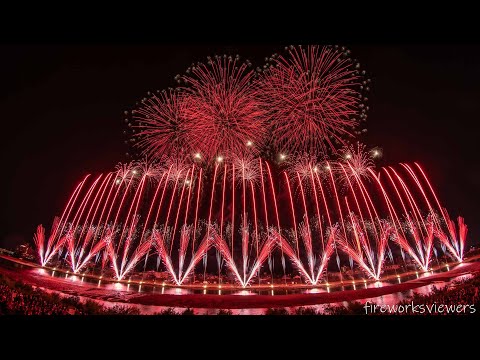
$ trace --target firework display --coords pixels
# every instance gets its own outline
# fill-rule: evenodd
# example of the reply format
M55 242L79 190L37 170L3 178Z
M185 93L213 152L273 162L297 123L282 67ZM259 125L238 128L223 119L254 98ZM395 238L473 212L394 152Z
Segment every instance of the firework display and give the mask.
M180 285L186 281L211 247L215 248L238 283L245 287L255 278L265 261L276 252L288 258L309 284L317 284L325 273L333 253L347 255L368 277L379 280L390 247L397 246L423 270L428 270L432 259L435 239L446 247L446 253L458 262L462 260L467 228L460 217L458 232L440 203L432 205L435 196L420 165L401 164L400 169L382 168L387 176L382 178L370 168L369 176L361 177L347 158L343 157L337 161L309 164L310 177L282 170L279 176L272 176L272 165L263 159L216 163L210 174L193 162L181 165L181 169L172 177L175 162L166 162L154 169L142 167L143 163L134 163L119 167L116 172L101 175L97 178L85 177L74 190L61 217L55 219L51 234L46 241L44 228L39 226L35 239L43 266L56 257L64 257L74 274L81 271L88 262L98 261L103 253L105 258L97 268L104 270L109 263L116 278L121 279L150 256L158 258L170 274L173 282ZM344 190L337 186L345 176L352 179ZM419 191L423 195L416 199L412 194ZM220 266L219 272L226 270Z
M59 263L75 273L87 271L110 274L117 280L125 279L131 273L161 268L168 272L171 282L177 285L192 283L196 272L225 274L242 288L250 285L268 267L273 277L275 259L280 261L283 274L292 269L298 272L305 283L315 285L326 279L329 269L341 272L342 264L359 270L368 278L379 280L384 272L386 262L395 262L393 253L399 253L403 262L413 262L418 269L428 271L439 249L454 261L462 262L468 228L460 216L457 227L440 202L423 168L417 163L376 168L374 160L381 156L381 150L352 142L350 138L361 133L361 123L367 118L366 93L370 88L370 81L346 48L334 46L287 47L285 56L274 54L263 68L252 70L249 61L241 62L238 56L216 56L203 63L193 64L184 76L178 75L179 88L148 95L133 111L127 113L127 125L135 145L147 159L118 165L114 171L96 176L87 175L75 187L60 216L55 218L48 239L42 225L38 226L34 239L41 265ZM215 253L216 263L208 260Z
M272 56L260 76L259 87L259 96L273 128L272 137L277 149L291 153L302 152L324 156L333 150L335 152L339 145L345 145L347 140L359 132L360 122L367 119L365 101L369 99L365 95L370 89L370 79L364 78L365 72L360 70L360 64L350 58L350 51L344 47L324 46L308 46L305 48L291 46L285 49L289 52L284 56L276 54Z

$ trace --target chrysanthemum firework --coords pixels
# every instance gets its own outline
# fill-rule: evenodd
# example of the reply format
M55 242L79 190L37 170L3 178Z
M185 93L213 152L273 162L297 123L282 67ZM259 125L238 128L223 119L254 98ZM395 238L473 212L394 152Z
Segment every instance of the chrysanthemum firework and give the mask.
M135 162L130 162L128 163L119 163L115 166L116 172L116 184L119 185L122 183L127 183L134 180L138 180L138 176L134 176L137 175L138 171L135 166Z
M132 111L133 122L132 126L134 134L135 146L142 150L142 154L146 155L153 159L159 159L165 156L177 155L187 153L194 151L191 147L192 142L187 131L185 116L185 107L186 103L185 98L186 94L178 91L169 90L167 91L158 92L158 95L152 94L147 98L144 98L136 109Z
M363 91L369 89L369 80L363 80L364 71L360 72L359 65L350 58L350 52L344 48L328 46L309 46L305 48L290 46L287 56L272 56L261 75L259 83L259 92L262 103L268 114L273 130L272 138L278 150L290 152L307 152L313 154L325 154L345 143L345 139L356 134L360 121L366 118Z
M240 63L238 56L234 58L225 56L210 58L207 64L199 63L191 67L182 78L183 82L190 87L184 89L190 94L186 99L185 115L188 138L194 148L198 149L201 155L209 159L228 153L243 154L247 152L257 154L265 142L266 136L266 119L263 112L260 108L252 83L254 72L248 69L247 63Z
M371 170L374 170L374 163L372 159L372 152L367 152L364 144L357 142L356 145L347 145L342 148L340 152L341 158L334 166L334 170L338 175L341 183L346 186L350 185L355 187L358 183L360 179L369 179L372 175Z
M234 174L234 178L239 184L243 181L255 182L260 179L259 159L255 158L249 154L244 156L232 156L232 164L234 167L235 172Z

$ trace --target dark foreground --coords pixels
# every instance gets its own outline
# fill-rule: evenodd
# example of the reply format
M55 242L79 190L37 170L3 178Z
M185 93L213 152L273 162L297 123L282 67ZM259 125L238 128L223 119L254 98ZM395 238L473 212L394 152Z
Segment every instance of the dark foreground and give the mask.
M416 294L383 311L378 310L373 313L372 308L358 302L349 302L344 306L328 306L322 311L307 307L300 307L290 312L284 308L269 308L263 313L267 315L371 315L468 315L474 314L479 315L480 303L480 274L463 280L453 282L440 289L433 287L433 291L426 295ZM0 315L140 315L140 310L133 306L126 306L116 305L112 307L106 307L93 300L88 299L84 302L77 296L60 295L54 292L48 292L0 274ZM155 315L195 315L195 311L189 308L177 313L172 307L153 314ZM219 310L216 315L232 315L232 310ZM412 304L416 306L417 311L412 308Z
M345 301L350 302L357 300L377 297L398 292L403 292L437 282L446 282L461 275L471 274L475 275L480 273L480 262L464 263L450 271L421 278L403 283L374 288L305 294L277 295L273 296L261 295L254 296L183 294L184 295L130 293L126 291L118 291L95 287L86 283L73 282L68 279L57 278L39 273L37 269L12 269L0 266L0 273L11 280L38 287L56 291L66 294L125 304L133 304L172 307L218 309L237 309L294 307L336 303Z

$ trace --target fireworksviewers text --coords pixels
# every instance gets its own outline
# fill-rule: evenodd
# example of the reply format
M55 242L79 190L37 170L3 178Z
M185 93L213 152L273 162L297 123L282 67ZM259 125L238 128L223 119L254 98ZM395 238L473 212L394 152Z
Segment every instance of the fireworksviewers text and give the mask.
M363 306L366 315L375 314L441 314L474 314L476 310L473 304L469 305L463 304L443 304L439 303L427 304L415 304L413 301L405 304L387 305L380 305L367 301Z

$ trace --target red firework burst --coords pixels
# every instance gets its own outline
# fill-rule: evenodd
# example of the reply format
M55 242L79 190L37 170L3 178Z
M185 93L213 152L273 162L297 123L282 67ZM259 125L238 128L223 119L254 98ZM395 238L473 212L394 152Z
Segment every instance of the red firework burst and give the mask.
M334 163L334 171L338 174L341 184L348 187L350 183L357 187L359 178L368 179L372 176L371 172L374 168L374 163L372 159L374 152L367 152L364 144L357 142L356 145L347 145L342 148L340 152L342 157L338 162Z
M185 98L186 94L176 91L160 91L158 95L152 95L148 98L143 99L140 106L132 112L134 123L132 126L135 132L134 137L136 144L134 145L141 149L143 154L154 159L160 159L164 156L177 155L192 151L190 144L192 144L186 130L186 124L184 116L186 103Z
M228 153L242 154L249 153L257 154L264 143L266 138L266 120L263 112L260 108L252 82L255 72L248 70L249 63L240 64L238 57L233 58L225 56L221 57L210 58L207 64L200 63L187 70L187 74L181 78L190 87L185 89L189 94L185 108L186 124L189 140L208 161L218 155L224 155Z
M338 145L344 145L345 137L354 135L361 121L366 118L365 112L366 108L362 103L365 99L361 92L368 90L369 80L363 81L364 72L358 70L360 64L355 64L349 56L349 49L328 46L321 48L317 46L309 46L305 48L290 46L288 57L273 56L260 78L259 85L259 94L273 127L273 139L277 149L295 153L307 152L313 154L325 154L330 150L335 151Z

